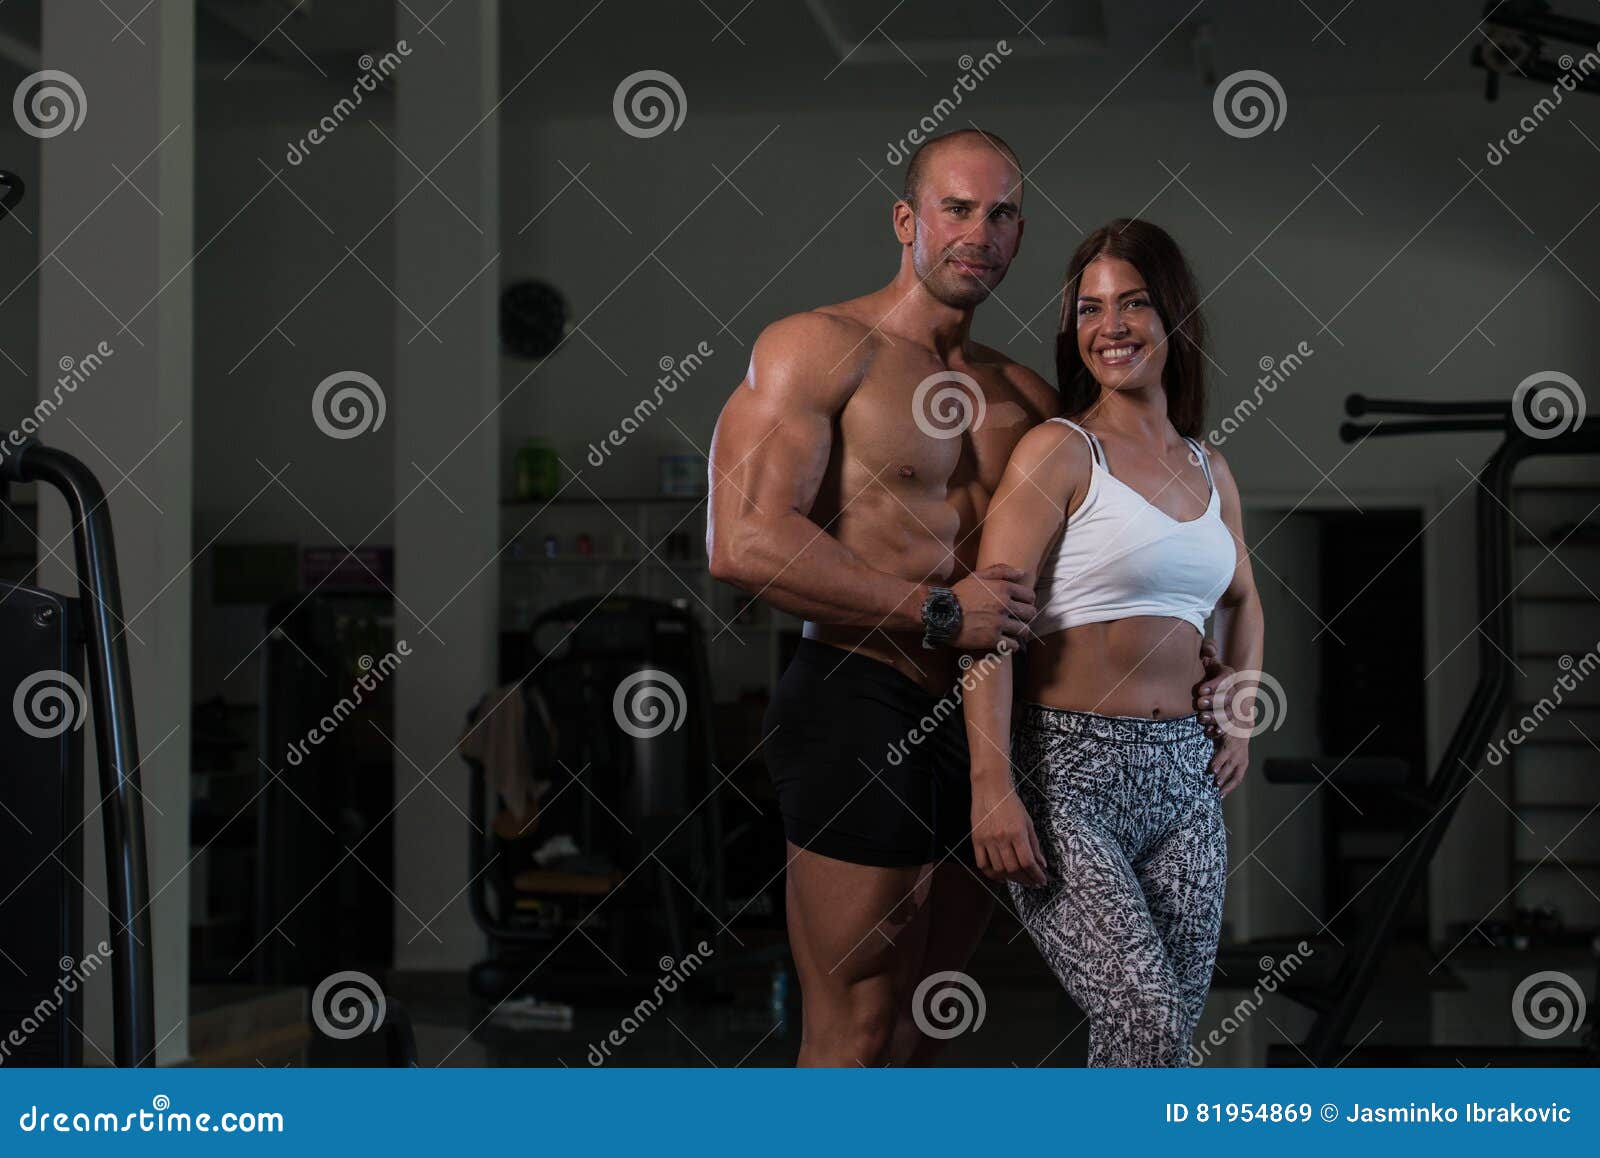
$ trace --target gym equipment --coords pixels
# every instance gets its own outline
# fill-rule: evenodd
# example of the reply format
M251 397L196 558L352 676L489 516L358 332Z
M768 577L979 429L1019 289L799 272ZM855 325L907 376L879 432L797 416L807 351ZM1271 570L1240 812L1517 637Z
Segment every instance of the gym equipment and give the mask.
M244 944L257 985L313 985L334 972L355 967L376 975L392 967L394 934L394 771L392 683L381 681L331 734L310 745L306 738L353 689L358 677L393 648L393 598L388 592L320 586L316 591L289 593L268 607L263 620L266 642L260 651L260 754L254 809L254 920Z
M1472 65L1485 71L1485 97L1492 102L1498 98L1500 77L1507 76L1553 85L1565 76L1573 91L1600 92L1600 78L1575 72L1571 64L1572 54L1589 51L1600 38L1600 24L1552 11L1546 0L1486 0L1481 28L1482 40L1475 43L1470 58ZM1578 46L1562 51L1564 45Z
M83 722L92 709L100 787L109 904L116 1066L153 1066L155 1047L150 905L139 757L112 529L105 494L93 473L76 458L30 438L0 460L0 489L13 482L40 482L56 488L69 506L78 597L11 583L0 583L0 684L12 706L0 716L0 814L0 950L10 962L0 970L0 1042L27 1023L38 1023L20 1048L4 1043L6 1065L82 1066L82 979L90 969L83 952L83 828L93 813L83 814ZM86 653L89 694L83 690ZM94 972L104 964L96 952Z
M531 838L503 841L491 825L485 769L470 757L469 897L472 914L491 942L491 956L473 967L469 979L476 994L495 1001L520 991L536 970L539 996L637 988L656 966L625 979L606 958L655 962L666 943L677 961L684 957L690 923L705 913L714 917L705 936L719 955L725 938L721 808L710 765L715 758L711 693L703 630L692 612L657 600L614 595L571 600L545 610L528 629L533 653L518 694L538 688L558 726L559 749L549 753L537 712L528 705L529 739L543 773L554 779ZM559 831L571 835L587 863L581 871L539 868L526 860L531 848ZM656 923L660 938L646 941L635 930ZM487 704L479 701L467 718L474 724ZM692 910L684 905L686 887L699 902ZM619 713L636 725L624 731ZM566 961L546 963L560 951Z
M1394 942L1396 926L1404 908L1417 891L1449 825L1467 780L1472 776L1470 760L1481 754L1513 695L1513 555L1516 539L1510 489L1517 466L1535 456L1600 454L1600 426L1580 424L1559 433L1503 401L1430 402L1369 399L1354 393L1345 402L1350 418L1369 414L1428 416L1417 422L1342 423L1341 440L1352 443L1367 437L1470 431L1500 432L1502 440L1477 476L1476 514L1479 678L1432 777L1409 799L1417 818L1415 831L1385 872L1374 909L1324 986L1285 987L1282 992L1317 1012L1305 1042L1270 1046L1267 1064L1322 1066L1343 1061L1382 1066L1480 1064L1591 1066L1600 1064L1600 1037L1591 1026L1586 1044L1577 1047L1380 1045L1351 1047L1346 1039L1373 984L1376 969ZM1352 759L1339 769L1335 781L1400 784L1404 778L1404 766L1381 758L1374 760ZM1314 782L1327 776L1309 761L1275 761L1269 779ZM1238 962L1247 974L1261 945L1235 946L1226 963Z

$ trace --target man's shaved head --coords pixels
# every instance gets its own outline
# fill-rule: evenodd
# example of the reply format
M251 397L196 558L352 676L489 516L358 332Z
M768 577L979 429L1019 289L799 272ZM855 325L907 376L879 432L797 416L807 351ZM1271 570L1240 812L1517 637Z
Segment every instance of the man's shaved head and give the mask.
M995 134L981 129L968 128L951 131L923 142L911 155L907 164L902 195L904 200L916 207L926 169L946 144L964 142L980 142L1004 155L1018 171L1019 176L1015 200L1021 201L1021 165L1014 151L1005 141Z

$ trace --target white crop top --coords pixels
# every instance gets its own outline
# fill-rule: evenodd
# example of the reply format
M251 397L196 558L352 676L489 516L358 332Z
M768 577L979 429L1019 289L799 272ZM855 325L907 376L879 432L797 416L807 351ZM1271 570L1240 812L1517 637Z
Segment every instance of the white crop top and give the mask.
M1137 616L1179 617L1200 630L1235 573L1237 557L1234 538L1220 516L1220 501L1205 449L1195 439L1185 439L1196 452L1211 491L1207 511L1193 520L1177 521L1109 472L1100 442L1092 433L1064 418L1052 418L1077 430L1089 443L1093 458L1090 485L1081 505L1068 517L1057 547L1042 560L1036 592L1037 610L1031 628L1040 636L1071 627Z

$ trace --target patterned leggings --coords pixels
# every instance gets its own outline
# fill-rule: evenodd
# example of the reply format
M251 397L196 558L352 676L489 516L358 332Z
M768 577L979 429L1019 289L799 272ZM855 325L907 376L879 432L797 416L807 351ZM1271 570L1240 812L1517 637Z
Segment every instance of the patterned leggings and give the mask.
M1009 885L1017 911L1048 963L1090 1022L1088 1065L1094 1066L1189 1066L1191 1041L1207 997L1216 955L1227 872L1227 848L1220 793L1207 768L1214 746L1194 716L1163 720L1099 715L1021 703L1015 720L1014 764L1018 795L1032 819L1046 857L1046 886Z

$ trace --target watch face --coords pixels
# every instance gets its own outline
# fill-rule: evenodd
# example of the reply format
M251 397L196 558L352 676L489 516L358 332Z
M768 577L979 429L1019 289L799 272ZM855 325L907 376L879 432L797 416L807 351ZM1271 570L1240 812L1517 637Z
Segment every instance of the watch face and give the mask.
M952 593L938 592L931 597L926 617L930 626L941 629L947 628L954 625L959 609L959 604Z

